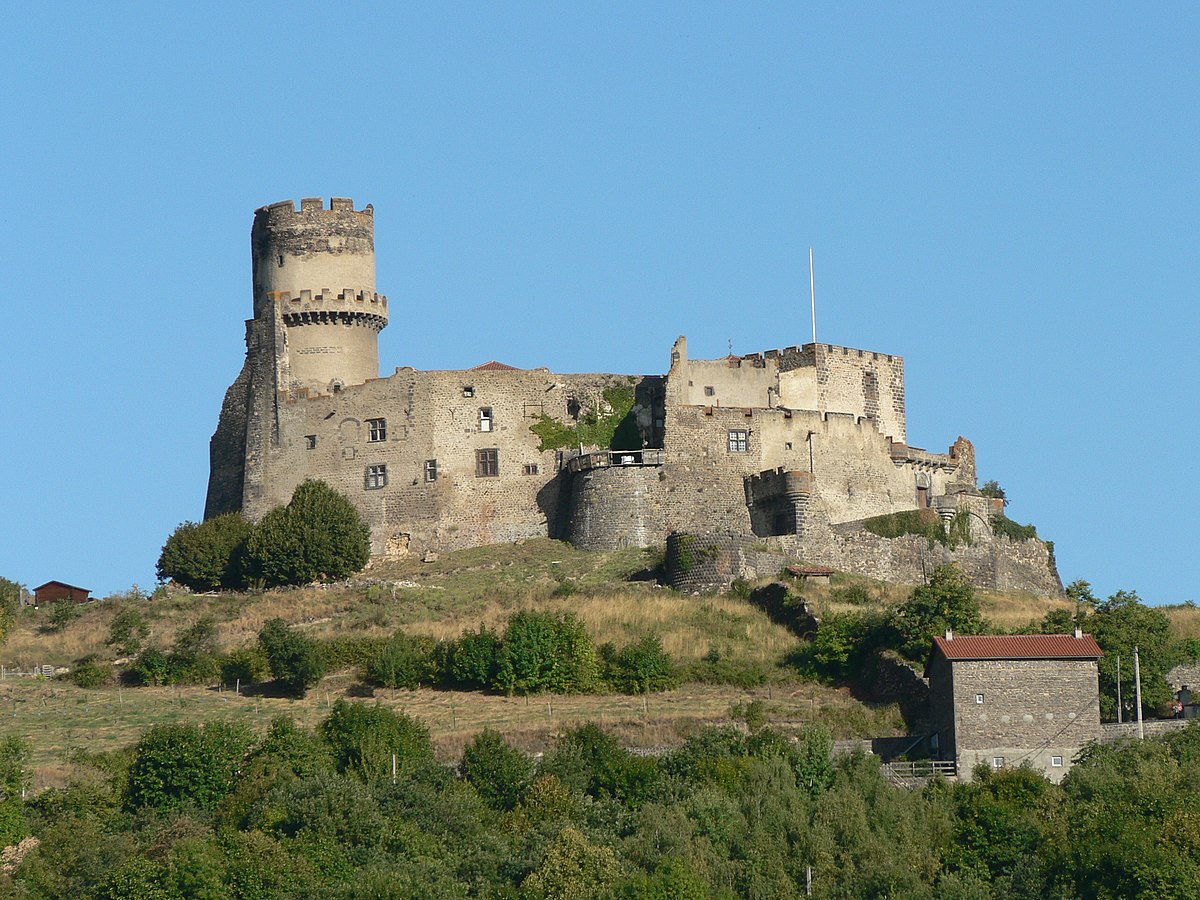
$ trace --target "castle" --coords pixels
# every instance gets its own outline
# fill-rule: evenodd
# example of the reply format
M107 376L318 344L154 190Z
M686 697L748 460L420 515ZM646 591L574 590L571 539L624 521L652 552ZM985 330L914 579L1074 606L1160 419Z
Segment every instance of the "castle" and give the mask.
M1004 504L979 494L973 445L961 436L943 455L907 444L903 358L898 356L818 343L714 360L691 359L683 336L675 342L667 375L565 374L488 362L468 370L420 371L403 366L379 378L378 334L389 322L388 298L376 292L373 208L336 198L277 203L256 210L252 231L253 318L246 322L246 363L226 394L212 445L205 518L239 510L253 520L289 499L294 488L306 478L320 478L351 498L371 526L373 555L428 553L549 535L589 550L662 544L680 553L680 536L696 535L706 551L676 570L694 582L704 572L719 581L791 560L915 584L939 563L956 560L979 585L1054 594L1062 591L1049 546L1035 539L1015 541L993 532L992 521ZM907 510L965 523L962 546L943 546L916 534L886 539L862 526L865 519Z

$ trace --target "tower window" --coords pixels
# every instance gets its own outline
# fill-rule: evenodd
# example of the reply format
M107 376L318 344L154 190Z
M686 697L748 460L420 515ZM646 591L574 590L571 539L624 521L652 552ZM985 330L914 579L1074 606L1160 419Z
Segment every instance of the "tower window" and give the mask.
M378 442L385 441L387 437L387 430L386 419L380 418L375 419L368 419L367 422L369 432L368 439L371 442Z
M539 475L539 466L536 462L531 464L525 464L523 467L523 475Z
M425 460L424 467L424 478L426 482L433 482L437 480L438 476L438 464L436 459Z
M386 486L388 482L386 464L368 465L365 472L365 480L364 487L369 490L382 488Z
M493 410L489 407L484 407L479 410L479 430L482 432L491 432L493 429Z
M466 398L474 397L475 393L475 390L473 386L463 386L462 391L462 396Z
M498 477L499 473L498 448L489 448L487 449L481 449L476 451L476 477Z
M305 435L306 449L311 450L315 449L317 445L317 435L313 434Z
M728 431L728 452L748 452L748 431L743 429L732 429Z
M704 395L710 397L715 395L715 386L704 386Z

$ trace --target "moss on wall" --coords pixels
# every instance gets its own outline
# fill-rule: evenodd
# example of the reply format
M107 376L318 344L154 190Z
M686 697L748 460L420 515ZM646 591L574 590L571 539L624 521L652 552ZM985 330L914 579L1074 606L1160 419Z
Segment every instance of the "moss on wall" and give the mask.
M559 420L544 414L529 428L540 440L539 450L546 451L577 445L607 449L641 449L641 439L633 409L635 400L634 386L617 384L604 389L602 395L607 408L604 413L587 407L582 411L577 424L570 426Z

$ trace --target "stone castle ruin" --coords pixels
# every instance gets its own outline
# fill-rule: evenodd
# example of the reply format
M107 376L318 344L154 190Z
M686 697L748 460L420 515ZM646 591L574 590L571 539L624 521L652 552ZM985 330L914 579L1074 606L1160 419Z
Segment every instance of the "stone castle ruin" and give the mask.
M1056 594L1062 591L1049 546L1035 538L1015 541L992 528L1004 503L980 495L972 443L961 437L942 455L907 444L903 358L821 343L711 360L691 359L684 336L675 342L667 375L565 374L489 362L468 370L420 371L405 366L379 378L378 333L388 324L388 299L376 291L373 208L336 198L271 204L256 211L252 230L253 318L247 321L245 364L226 394L212 445L205 518L239 510L253 520L286 501L306 478L320 478L350 497L371 525L374 555L435 552L550 535L589 550L662 544L672 533L693 578L706 569L719 582L789 560L915 584L937 565L954 559L981 586ZM960 539L946 544L915 533L886 538L870 528L873 517L906 512L924 522L947 523Z

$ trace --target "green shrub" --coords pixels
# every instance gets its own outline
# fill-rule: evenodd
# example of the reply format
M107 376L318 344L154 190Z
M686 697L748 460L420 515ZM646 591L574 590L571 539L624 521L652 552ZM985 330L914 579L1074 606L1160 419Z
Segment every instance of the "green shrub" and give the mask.
M160 579L169 579L198 591L209 591L219 589L238 589L244 587L241 558L252 526L238 513L228 513L200 523L184 522L168 538L164 545L157 564L157 574Z
M424 636L413 637L403 633L396 633L367 665L366 676L368 681L389 688L403 688L414 690L423 685L432 685L440 680L441 674L437 659L437 643L434 639Z
M533 761L525 754L507 744L499 733L490 729L485 729L464 748L459 770L463 778L473 785L489 806L499 810L511 810L516 806L532 780L534 769Z
M493 684L501 640L495 631L481 625L478 631L465 630L459 638L450 645L446 673L448 680L456 686L467 688L487 688Z
M75 661L67 677L75 685L82 688L95 688L103 686L111 680L113 675L113 670L111 665L95 655L89 655Z
M62 631L72 622L79 618L81 613L76 603L68 598L54 602L50 610L49 621L43 629L51 633L57 633Z
M156 648L147 648L141 652L133 662L122 674L122 679L132 685L160 685L172 683L172 672L171 661L164 652Z
M338 699L333 710L320 726L319 731L332 753L339 772L351 772L368 781L391 778L392 757L395 753L398 774L407 774L433 760L433 750L428 728L418 721L403 713L397 713L382 707Z
M220 676L220 659L217 647L217 632L215 618L206 615L178 631L169 657L170 682L182 684L206 684L216 681Z
M365 567L370 555L370 529L348 498L321 481L307 480L297 487L289 503L268 512L251 532L247 540L243 571L248 582L260 582L268 586L305 584L318 581L325 582L341 580Z
M1004 536L1015 542L1021 542L1026 540L1037 539L1037 531L1035 525L1022 525L1010 519L1002 513L998 513L992 516L990 523L994 534Z
M144 640L148 637L150 630L142 611L135 606L125 606L117 614L110 625L109 631L105 644L113 649L118 655L127 657L134 656L140 651Z
M980 489L980 493L985 497L1003 500L1006 500L1006 493L1002 486L995 480L988 480Z
M230 652L220 661L221 680L226 686L249 685L263 681L270 673L270 665L265 652L260 643L240 648Z
M333 672L348 668L364 669L383 648L387 644L388 638L379 636L336 635L336 636L312 639L324 664L326 671Z
M209 809L231 789L240 766L252 741L250 731L243 726L219 721L201 724L154 725L135 746L126 789L126 801L131 808L147 806L162 810L173 809L188 803Z
M18 615L23 588L19 583L0 577L0 644L4 643Z
M324 674L325 668L324 662L315 644L305 635L292 628L281 619L276 618L265 623L258 639L276 682L288 692L300 697L305 695L308 688L319 681Z
M896 612L893 623L899 635L899 651L912 661L923 661L928 654L933 638L944 634L948 628L965 635L985 633L987 628L971 583L956 565L937 567L926 585L916 587L909 599Z
M742 658L729 658L713 647L701 660L695 661L684 667L679 674L681 681L735 686L745 688L757 687L766 684L769 678L769 668L758 662Z
M498 655L492 687L507 693L549 691L561 693L591 691L599 684L599 665L596 651L580 620L572 614L558 615L527 611L516 613L509 618Z
M627 646L618 651L611 645L604 645L599 653L604 666L604 678L612 687L625 693L634 694L668 690L677 684L676 668L671 658L662 647L661 639L653 635L649 635L635 643Z
M902 511L864 519L862 525L865 530L884 538L893 539L909 535L925 537L931 546L934 542L947 544L949 539L940 518L934 509Z
M641 449L641 439L633 409L635 402L635 394L633 386L617 384L604 389L602 395L610 411L604 412L589 408L582 409L577 424L572 427L543 413L529 429L540 439L539 450L543 451L572 446L597 447L603 449Z

